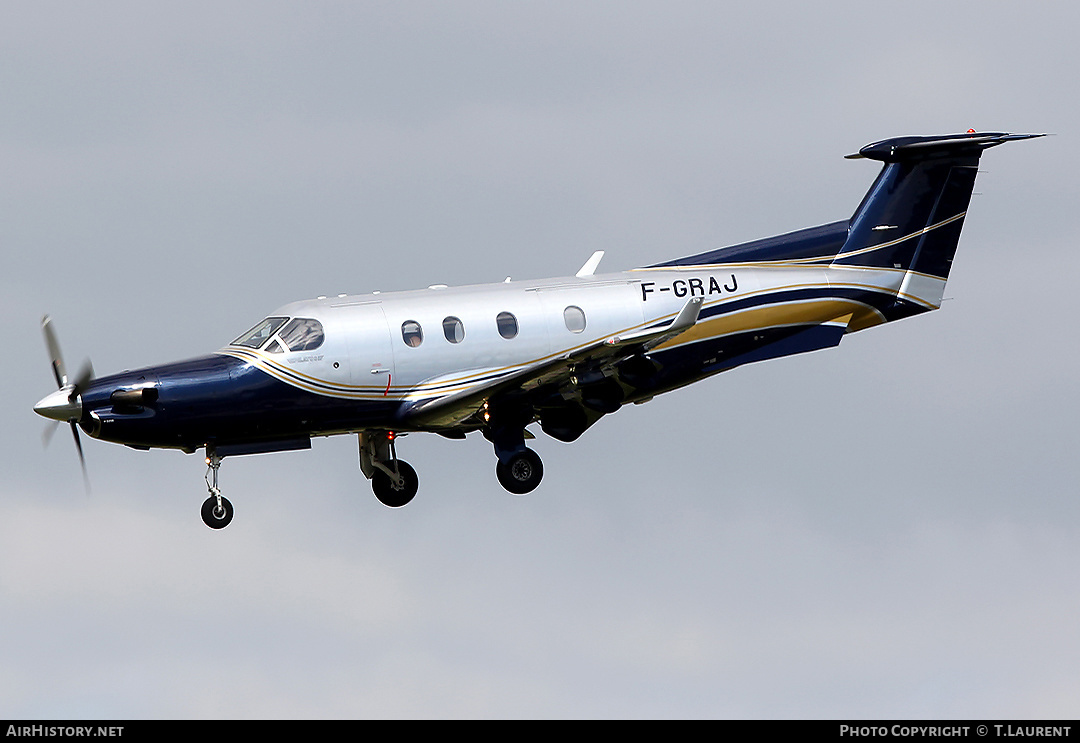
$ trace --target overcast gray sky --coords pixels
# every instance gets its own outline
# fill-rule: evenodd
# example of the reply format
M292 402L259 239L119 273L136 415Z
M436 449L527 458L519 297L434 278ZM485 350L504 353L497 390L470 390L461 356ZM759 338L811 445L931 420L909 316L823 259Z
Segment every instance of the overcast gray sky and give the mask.
M4 2L0 7L0 300L9 331L0 435L0 717L1076 717L1080 712L1080 522L1076 457L1080 367L1072 279L1078 275L1076 192L1080 9L1068 2L751 3L505 2L284 3ZM837 349L746 367L604 419L573 446L538 437L546 471L542 488L520 499L499 488L490 444L410 435L398 450L420 473L421 494L404 510L382 508L357 469L355 436L316 440L311 451L226 460L220 480L238 515L225 531L209 531L197 515L206 493L202 455L136 451L83 438L94 492L87 498L70 437L60 430L45 450L32 404L54 388L38 321L51 313L70 368L90 356L99 375L213 351L282 303L318 295L573 274L593 250L606 250L604 270L633 267L850 216L878 170L874 163L841 159L871 140L968 129L1056 133L987 152L942 311L848 337Z

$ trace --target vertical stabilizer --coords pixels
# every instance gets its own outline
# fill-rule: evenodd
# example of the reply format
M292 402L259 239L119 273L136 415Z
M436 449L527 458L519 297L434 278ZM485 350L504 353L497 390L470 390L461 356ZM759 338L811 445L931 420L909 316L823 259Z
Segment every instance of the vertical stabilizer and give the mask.
M979 160L983 150L1009 141L1043 136L1042 134L970 133L932 137L904 137L885 140L868 145L849 157L882 160L884 166L850 221L847 239L831 263L835 266L875 267L904 271L903 277L897 284L899 298L914 300L928 309L939 307L973 189Z

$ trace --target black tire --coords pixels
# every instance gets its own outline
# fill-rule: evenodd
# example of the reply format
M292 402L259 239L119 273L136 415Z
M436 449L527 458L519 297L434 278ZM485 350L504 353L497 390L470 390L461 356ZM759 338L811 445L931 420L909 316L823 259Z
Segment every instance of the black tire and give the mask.
M228 525L231 521L234 514L234 510L230 501L226 498L222 497L222 508L218 510L217 498L212 496L203 503L201 511L202 519L207 526L213 529L221 529Z
M526 449L513 455L505 464L501 461L496 464L496 475L501 485L509 492L516 495L522 495L530 492L540 485L543 474L543 466L540 458L533 450Z
M399 508L409 503L414 497L418 490L418 477L414 469L406 462L398 459L397 464L399 473L405 482L399 489L387 474L377 468L372 477L371 483L372 489L376 497L383 505L393 508Z

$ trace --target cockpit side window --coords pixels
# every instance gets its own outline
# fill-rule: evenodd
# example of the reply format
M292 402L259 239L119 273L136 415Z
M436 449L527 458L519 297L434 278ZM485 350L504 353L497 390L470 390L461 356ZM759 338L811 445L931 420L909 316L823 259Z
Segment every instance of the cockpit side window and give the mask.
M287 346L290 351L308 351L316 349L322 345L324 338L323 326L318 320L310 318L293 318L279 334L279 338Z
M280 328L285 324L288 319L287 317L267 317L248 331L233 341L231 345L245 346L251 348L259 348Z

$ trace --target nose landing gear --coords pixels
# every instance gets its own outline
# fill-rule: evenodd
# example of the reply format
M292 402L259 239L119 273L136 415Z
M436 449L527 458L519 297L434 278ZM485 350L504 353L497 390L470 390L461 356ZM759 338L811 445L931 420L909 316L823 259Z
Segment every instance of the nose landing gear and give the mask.
M234 514L234 510L230 501L222 496L218 484L218 472L223 459L211 450L208 454L206 460L208 468L205 478L210 495L202 505L201 512L202 519L207 526L213 529L222 529L230 523ZM212 472L212 484L210 477Z
M387 507L398 508L410 503L418 491L418 477L414 469L406 462L397 458L395 443L397 435L391 431L361 432L359 439L360 469L371 482L372 489L377 499Z

